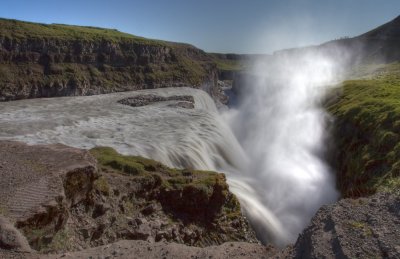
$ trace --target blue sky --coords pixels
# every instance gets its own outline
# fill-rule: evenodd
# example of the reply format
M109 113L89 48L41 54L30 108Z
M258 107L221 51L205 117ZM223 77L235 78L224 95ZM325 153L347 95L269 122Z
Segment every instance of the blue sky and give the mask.
M400 0L266 0L149 0L145 1L125 0L90 0L86 1L66 0L62 1L50 0L37 1L27 0L0 0L0 17L47 23L59 23L97 26L111 28L137 35L152 38L190 43L209 52L260 53L270 53L275 50L286 48L317 44L344 36L355 36L382 24L400 15Z

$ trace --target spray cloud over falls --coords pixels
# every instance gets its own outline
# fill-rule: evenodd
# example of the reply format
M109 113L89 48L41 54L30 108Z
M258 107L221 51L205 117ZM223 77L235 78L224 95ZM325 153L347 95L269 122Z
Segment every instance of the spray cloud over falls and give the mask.
M328 116L322 108L320 103L328 88L337 78L338 69L337 64L320 52L310 51L295 53L281 53L264 60L260 60L246 77L245 83L237 90L240 94L237 107L226 112L224 116L228 121L247 155L250 162L247 167L247 178L235 181L239 195L253 224L258 225L258 234L264 240L271 240L278 245L284 245L290 242L294 242L301 230L305 228L316 211L321 205L336 201L338 196L332 172L323 159L326 142L325 125Z

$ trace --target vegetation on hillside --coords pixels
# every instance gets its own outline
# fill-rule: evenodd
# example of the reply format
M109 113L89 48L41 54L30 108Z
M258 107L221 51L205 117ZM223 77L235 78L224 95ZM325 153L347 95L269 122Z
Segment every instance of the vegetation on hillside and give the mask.
M338 166L338 187L344 197L355 197L367 195L380 191L398 192L400 188L400 89L400 62L387 65L366 65L358 67L354 74L358 76L356 80L344 81L341 95L335 103L330 105L328 109L335 116L334 138L337 142L338 155L335 162Z
M215 54L210 54L213 60L216 64L218 69L221 71L238 71L243 70L246 66L244 60L239 58L239 57L234 58L230 58L230 56L229 55Z
M115 29L110 29L87 26L79 26L60 24L46 24L4 19L0 18L0 35L3 37L8 37L12 39L28 39L37 38L41 39L50 38L56 38L62 40L66 40L77 39L90 41L103 39L110 41L129 40L135 42L153 45L160 44L168 44L168 42L157 40L149 39L121 32Z

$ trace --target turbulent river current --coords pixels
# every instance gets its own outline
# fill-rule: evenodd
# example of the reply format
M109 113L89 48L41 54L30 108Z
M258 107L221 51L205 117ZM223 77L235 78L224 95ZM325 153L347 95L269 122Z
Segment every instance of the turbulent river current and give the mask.
M109 146L124 154L139 155L157 160L171 167L188 167L198 169L213 170L226 173L231 191L237 195L247 216L253 225L260 239L265 242L272 242L280 247L294 241L298 234L309 222L312 216L322 204L334 201L337 197L332 176L320 155L323 151L325 114L318 106L317 101L322 97L314 90L320 84L326 83L327 74L331 69L330 64L320 59L318 70L306 62L299 63L300 68L292 71L286 70L294 65L282 64L264 68L273 71L269 76L258 77L239 103L237 107L222 112L218 111L212 99L203 91L190 88L169 88L80 97L68 97L26 100L0 103L0 139L17 140L32 144L59 143L80 148L90 148L96 146ZM190 95L194 97L195 105L194 109L171 107L171 101L163 101L140 107L133 107L118 103L119 100L140 94L154 94L161 96Z

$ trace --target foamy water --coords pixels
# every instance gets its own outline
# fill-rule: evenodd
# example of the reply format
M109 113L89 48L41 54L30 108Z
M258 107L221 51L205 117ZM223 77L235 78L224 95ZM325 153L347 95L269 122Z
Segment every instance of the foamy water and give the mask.
M191 167L201 169L218 169L230 167L238 167L239 157L243 155L240 146L226 125L219 120L216 108L211 98L203 91L187 88L171 89L162 89L81 97L69 97L27 100L4 103L0 103L0 138L19 140L30 144L45 143L61 143L75 147L86 148L97 146L109 146L113 147L123 154L134 154L154 158L170 166L179 167ZM171 102L162 102L142 107L132 107L116 103L120 99L146 93L155 93L162 96L175 95L193 95L195 99L195 109L172 108L167 106Z

